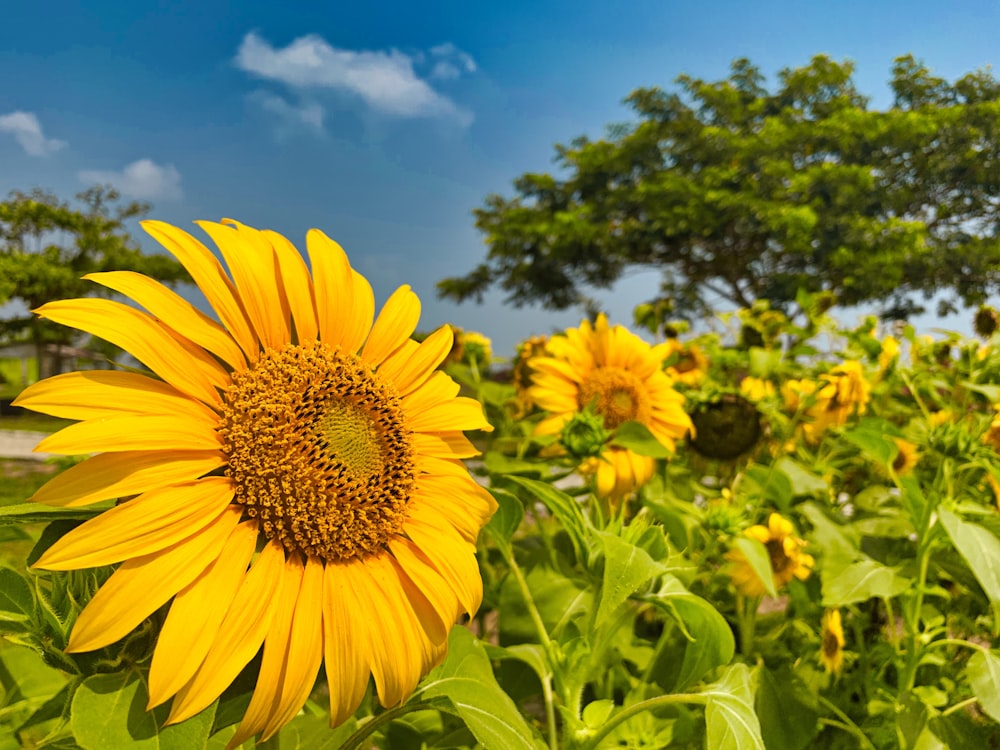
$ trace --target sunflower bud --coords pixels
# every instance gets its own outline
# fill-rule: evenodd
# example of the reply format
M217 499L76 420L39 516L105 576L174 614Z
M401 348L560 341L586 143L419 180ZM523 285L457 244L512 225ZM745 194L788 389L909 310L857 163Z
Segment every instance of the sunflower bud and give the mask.
M566 424L561 432L560 441L563 446L572 457L579 460L599 456L612 434L609 430L605 429L602 416L589 410L584 410L575 413Z

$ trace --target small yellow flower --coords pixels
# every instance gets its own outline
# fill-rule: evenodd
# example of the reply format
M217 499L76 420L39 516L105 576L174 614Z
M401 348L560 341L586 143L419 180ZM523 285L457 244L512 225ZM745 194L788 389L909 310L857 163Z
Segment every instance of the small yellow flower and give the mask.
M463 353L462 358L463 362L469 363L474 360L477 365L481 367L488 365L492 359L492 344L490 339L481 333L473 331L468 331L461 334L462 341Z
M930 427L934 428L948 423L954 421L954 413L949 409L943 409L938 411L931 413L928 420Z
M776 392L773 382L752 376L746 376L740 383L740 390L743 395L751 401L758 402L774 396Z
M839 674L843 664L843 649L845 642L841 617L839 609L826 609L822 620L820 661L828 673Z
M880 374L885 373L898 358L900 350L900 346L898 340L892 336L888 336L882 341L881 350L878 359L878 368Z
M991 447L1000 454L1000 404L995 407L996 412L989 427L983 435L982 439L985 444Z
M669 346L664 361L668 363L665 370L676 382L684 383L685 385L696 386L706 377L709 363L701 349L695 344L683 344L675 339L670 339L665 343Z
M913 443L904 439L898 438L892 438L897 448L897 454L892 463L892 467L896 474L900 476L907 474L915 467L919 460L919 454L917 450L917 446Z
M516 347L516 353L512 368L512 381L516 393L514 401L515 407L515 416L522 417L531 412L534 407L534 401L530 393L534 375L531 363L534 358L547 356L546 348L548 340L547 336L533 336L519 343Z
M795 530L790 522L777 513L772 513L769 517L767 526L756 525L746 530L743 535L762 543L768 551L771 565L775 590L779 589L795 578L802 580L808 578L815 561L813 557L803 552L806 542L794 536ZM734 548L725 555L730 562L729 574L733 584L741 595L750 597L763 595L766 591L766 587L742 552Z

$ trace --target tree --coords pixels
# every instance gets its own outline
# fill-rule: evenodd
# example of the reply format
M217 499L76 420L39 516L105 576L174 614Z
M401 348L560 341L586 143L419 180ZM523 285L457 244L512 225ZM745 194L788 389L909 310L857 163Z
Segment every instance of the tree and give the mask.
M970 73L952 84L937 78L911 56L897 58L892 70L893 107L874 112L852 82L853 64L816 55L808 66L780 71L778 87L768 92L761 71L744 58L734 61L729 78L714 83L680 75L678 92L639 88L626 99L640 120L611 128L602 141L581 137L556 149L557 175L530 172L516 179L513 199L491 194L474 216L489 248L486 260L466 275L439 281L439 296L456 300L477 299L497 283L515 306L534 303L557 309L589 304L585 287L609 288L628 269L651 268L662 270L661 300L679 317L696 318L722 302L745 308L760 299L787 310L801 291L831 293L841 305L877 302L887 317L902 317L923 309L917 300L950 289L943 306L978 304L1000 287L1000 85L987 70Z
M135 202L120 204L120 194L111 187L96 186L76 195L83 207L73 208L53 195L38 189L27 194L14 190L7 200L0 203L0 302L18 300L30 310L52 300L110 293L104 288L82 279L86 273L114 270L133 270L169 283L188 279L182 266L172 258L161 254L145 255L134 243L123 225L128 220L144 215L150 209L147 204ZM43 347L48 343L69 344L73 332L33 316L16 314L0 322L0 342L31 341L36 345L41 364Z

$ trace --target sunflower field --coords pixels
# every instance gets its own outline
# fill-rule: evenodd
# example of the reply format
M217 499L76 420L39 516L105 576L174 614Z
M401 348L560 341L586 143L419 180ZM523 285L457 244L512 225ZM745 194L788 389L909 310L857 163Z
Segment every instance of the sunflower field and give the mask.
M138 307L95 297L49 303L36 311L43 318L102 338L133 355L138 367L61 374L27 387L14 405L76 422L43 440L38 450L57 456L59 471L33 495L0 507L0 748L157 748L596 750L607 748L767 750L1000 747L1000 435L1000 336L997 313L981 308L974 338L864 321L852 328L831 317L828 299L800 294L795 317L762 305L717 316L694 332L637 308L635 321L592 320L525 341L505 357L481 334L450 327L419 334L420 300L404 285L377 310L371 288L337 244L315 229L307 237L308 264L287 238L232 222L202 225L226 264L197 238L168 224L146 221L144 228L185 266L215 312L211 318L157 282L129 271L92 274L90 280L132 299Z

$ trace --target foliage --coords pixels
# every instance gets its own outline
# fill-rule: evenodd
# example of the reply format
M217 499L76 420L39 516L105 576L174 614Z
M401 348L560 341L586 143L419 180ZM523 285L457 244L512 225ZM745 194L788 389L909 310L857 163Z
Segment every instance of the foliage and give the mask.
M588 304L587 287L606 288L633 268L651 268L662 272L660 307L674 316L693 320L723 303L744 308L761 299L788 311L800 291L829 291L840 305L877 302L889 317L903 318L920 309L919 298L950 289L944 307L978 303L1000 287L1000 247L997 240L1000 167L1000 84L987 70L972 72L951 83L935 77L911 56L897 58L892 70L893 108L874 112L852 83L853 65L818 55L805 67L781 70L776 86L766 89L761 71L744 58L734 61L729 78L712 82L681 75L676 92L641 87L626 99L638 122L612 127L607 137L593 142L584 136L556 149L556 173L526 173L514 181L515 197L490 195L474 215L489 248L486 260L465 276L441 280L438 293L453 300L479 299L490 286L499 285L514 305L537 303L556 309Z
M6 201L0 202L0 303L16 299L30 310L50 301L105 293L102 288L82 278L85 274L113 270L136 271L166 282L176 282L188 278L181 265L168 256L143 254L129 236L124 223L147 213L149 205L136 202L120 204L120 194L111 187L95 186L77 195L81 207L75 208L38 188L29 193L13 191ZM49 342L67 344L71 332L31 316L19 315L0 321L0 343L25 340L40 344Z
M478 544L485 594L480 612L451 631L448 656L401 706L380 710L370 691L355 717L334 731L327 728L322 678L305 710L268 743L294 747L600 750L607 748L765 748L769 750L991 747L1000 742L1000 455L1000 335L981 342L947 334L934 340L899 325L887 336L870 317L854 328L839 327L812 298L802 297L809 318L801 325L762 305L718 318L713 332L659 349L667 353L698 347L701 376L689 383L675 381L691 414L741 398L739 410L719 412L719 419L759 420L758 430L737 434L720 422L712 439L742 441L736 453L687 438L668 451L634 420L600 432L601 439L657 456L655 478L621 503L602 501L577 469L582 458L559 447L565 436L537 436L535 427L547 416L520 396L501 363L451 362L447 369L487 410L496 431L475 436L485 453L473 466L499 503ZM66 531L98 511L20 503L0 508L0 532L13 528L33 549L0 567L0 721L15 747L225 747L248 701L254 673L252 668L206 711L174 727L163 727L164 708L146 713L145 677L161 616L156 614L121 641L94 653L65 653L72 622L110 569L45 573L24 568ZM519 371L518 388L530 388L531 367ZM752 346L742 342L747 327L760 333ZM588 404L580 407L590 421L599 416ZM544 356L545 342L534 342L535 356ZM661 366L677 368L670 353Z

